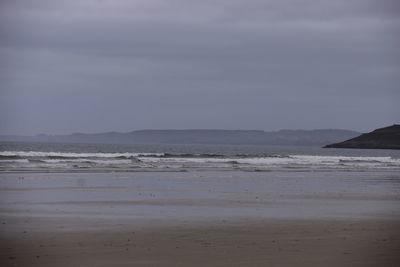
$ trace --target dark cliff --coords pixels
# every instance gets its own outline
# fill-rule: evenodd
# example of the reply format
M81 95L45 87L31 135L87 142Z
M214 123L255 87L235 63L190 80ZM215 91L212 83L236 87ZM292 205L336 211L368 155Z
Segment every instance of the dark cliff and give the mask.
M400 125L395 125L391 126L377 129L369 133L366 133L359 136L340 143L336 143L325 146L327 148L350 148L373 149L400 149Z

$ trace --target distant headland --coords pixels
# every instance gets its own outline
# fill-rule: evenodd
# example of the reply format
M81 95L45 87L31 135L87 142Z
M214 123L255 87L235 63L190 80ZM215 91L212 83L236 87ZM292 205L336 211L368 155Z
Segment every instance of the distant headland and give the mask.
M89 143L112 144L179 144L242 145L288 145L311 146L323 146L328 144L345 140L359 135L360 133L355 131L336 129L304 130L282 130L269 132L260 130L237 130L194 129L190 130L141 130L123 133L118 132L96 133L92 134L78 133L67 135L51 135L43 134L32 136L20 136L6 135L0 136L0 141L17 142L35 142L58 143Z
M342 142L330 144L325 146L325 148L348 148L371 149L400 149L400 125L394 123L394 125L382 128L377 129L369 133L366 133L359 136Z

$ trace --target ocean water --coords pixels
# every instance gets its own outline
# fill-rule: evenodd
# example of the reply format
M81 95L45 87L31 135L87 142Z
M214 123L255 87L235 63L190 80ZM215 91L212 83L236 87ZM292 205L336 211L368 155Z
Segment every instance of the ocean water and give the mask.
M400 151L384 150L326 149L314 147L168 145L112 145L78 144L10 143L0 143L0 218L67 218L117 220L124 218L147 225L157 220L164 223L212 221L253 219L289 219L293 218L310 219L400 219ZM39 231L47 230L52 220L38 227ZM8 230L22 231L18 226L8 225ZM84 227L79 223L73 223L67 227ZM88 223L88 229L92 229L94 223Z
M400 150L334 149L327 149L316 147L284 146L192 145L121 145L99 144L66 144L44 143L22 143L0 142L0 172L19 172L23 171L40 172L65 172L72 171L76 172L101 171L123 172L148 171L298 171L400 171Z

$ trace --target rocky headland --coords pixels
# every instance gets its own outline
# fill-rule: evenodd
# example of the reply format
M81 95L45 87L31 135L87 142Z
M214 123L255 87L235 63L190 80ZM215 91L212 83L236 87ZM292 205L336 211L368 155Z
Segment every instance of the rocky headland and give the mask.
M342 142L326 145L325 148L348 148L371 149L400 149L400 125L394 124L394 125L382 128L377 129L369 133L366 133L359 136Z

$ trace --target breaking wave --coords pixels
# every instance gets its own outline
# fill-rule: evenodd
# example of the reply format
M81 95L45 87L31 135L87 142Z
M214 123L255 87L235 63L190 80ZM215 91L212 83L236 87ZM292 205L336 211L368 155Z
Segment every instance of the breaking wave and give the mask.
M135 170L166 170L193 169L200 170L204 169L225 170L261 171L286 170L308 170L312 171L317 170L380 170L384 169L393 170L400 170L400 159L396 159L391 157L360 157L338 156L294 155L264 154L244 154L224 155L222 154L162 153L80 153L27 151L2 151L0 154L0 170L4 171L23 170L33 170L46 168L54 170L67 170L85 168L89 168L102 170L106 169Z

